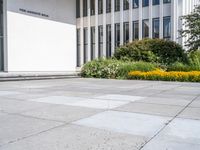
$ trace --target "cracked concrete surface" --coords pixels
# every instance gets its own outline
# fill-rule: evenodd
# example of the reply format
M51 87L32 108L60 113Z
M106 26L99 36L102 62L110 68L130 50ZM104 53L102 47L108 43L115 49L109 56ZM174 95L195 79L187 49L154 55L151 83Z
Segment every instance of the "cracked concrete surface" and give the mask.
M94 79L58 79L54 80L23 81L13 82L0 82L0 150L58 150L153 150L200 150L200 83L194 83L165 82L143 81L133 81Z

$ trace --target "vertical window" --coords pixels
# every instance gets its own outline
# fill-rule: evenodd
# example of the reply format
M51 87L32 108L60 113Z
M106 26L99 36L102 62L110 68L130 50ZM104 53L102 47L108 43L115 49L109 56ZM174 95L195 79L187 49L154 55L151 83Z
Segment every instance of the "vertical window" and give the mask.
M120 11L120 0L115 0L115 11Z
M103 57L103 26L102 25L98 27L99 32L98 37L99 35L99 41L98 50L98 54L99 58Z
M171 3L171 0L163 0L163 3Z
M91 15L95 15L95 0L90 0L90 5Z
M87 15L87 8L88 10L87 5L87 0L83 0L83 17L86 17Z
M149 6L149 0L142 0L143 3L143 7Z
M115 26L115 48L120 46L120 23L116 23Z
M98 14L102 14L103 12L103 0L98 0Z
M138 40L139 38L139 21L134 21L133 24L133 40Z
M81 66L80 59L80 29L77 29L77 67L80 67Z
M149 36L149 21L150 20L147 19L143 20L143 25L142 23L143 30L142 28L143 34L143 38L148 38Z
M85 64L87 61L88 47L88 28L84 28L84 58L83 59Z
M112 54L111 51L111 25L107 25L106 28L106 56L107 58L112 56L110 55Z
M152 33L153 37L154 38L159 38L159 35L160 31L159 33L160 29L160 23L159 18L154 18L153 21L152 26L153 24L153 30L152 28L153 34Z
M139 0L133 0L133 8L138 8L139 6Z
M3 56L4 44L4 30L3 26L4 28L3 21L4 23L3 18L4 15L3 10L3 0L0 0L0 71L3 71L4 68L3 64L4 60L3 62L4 58Z
M129 24L130 23L126 22L124 24L124 43L128 43L129 41Z
M160 4L160 0L153 0L153 5L159 5Z
M94 60L95 56L95 27L91 27L91 60Z
M123 6L124 10L128 10L129 8L129 0L123 0Z
M80 16L80 0L76 0L76 17L79 18Z
M166 39L170 39L171 37L171 17L164 17L163 20L163 38Z
M110 13L111 11L111 0L106 0L106 13Z

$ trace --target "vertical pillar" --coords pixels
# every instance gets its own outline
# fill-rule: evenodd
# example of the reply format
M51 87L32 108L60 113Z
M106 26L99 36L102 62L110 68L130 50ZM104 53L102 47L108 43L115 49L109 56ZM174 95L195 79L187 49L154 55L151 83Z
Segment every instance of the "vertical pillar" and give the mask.
M139 40L143 39L142 38L142 25L143 15L142 10L143 12L142 7L142 0L139 0Z
M88 28L88 32L87 30L88 34L88 43L87 56L87 60L90 61L91 59L91 5L90 7L91 3L90 5L90 0L87 0L88 12L87 20L88 26L87 24Z
M105 58L106 54L106 0L103 0L103 55Z
M133 4L133 0L129 0L129 42L132 42L133 40L133 20L132 22L133 18L133 7L132 9Z
M124 34L123 30L124 32L123 28L123 24L124 20L123 16L124 16L123 4L123 0L120 0L120 45L123 45L124 41Z
M84 59L83 61L84 55L84 51L83 53L84 49L84 43L83 39L84 41L83 36L83 29L84 25L83 20L83 0L80 0L80 37L81 35L80 40L80 65L82 66L84 63Z
M95 0L95 58L98 58L99 42L99 38L98 25L98 0Z
M111 0L111 50L112 56L114 54L115 50L115 9L114 4L115 6L115 0Z
M159 19L160 17L159 21L160 19L160 35L159 35L162 40L163 38L163 1L161 1L160 4L160 11L159 9L160 14Z
M152 23L152 0L149 0L149 38L152 38L153 37L152 32L152 26L153 28Z

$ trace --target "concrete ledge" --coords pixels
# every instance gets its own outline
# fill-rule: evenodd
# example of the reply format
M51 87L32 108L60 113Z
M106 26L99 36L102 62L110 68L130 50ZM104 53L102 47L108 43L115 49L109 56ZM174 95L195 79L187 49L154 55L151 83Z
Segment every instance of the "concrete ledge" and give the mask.
M80 72L76 71L78 72L1 72L0 75L0 82L3 81L11 81L28 80L34 80L51 79L55 79L72 78L77 78L81 76L79 76Z

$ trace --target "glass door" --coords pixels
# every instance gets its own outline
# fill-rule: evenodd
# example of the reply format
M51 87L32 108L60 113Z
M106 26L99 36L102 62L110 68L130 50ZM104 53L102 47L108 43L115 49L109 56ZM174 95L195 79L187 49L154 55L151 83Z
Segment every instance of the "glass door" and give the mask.
M3 71L4 68L3 67L4 65L3 64L4 60L3 62L3 57L4 43L4 37L3 28L4 30L3 25L3 19L4 21L3 16L3 0L0 0L0 71Z

